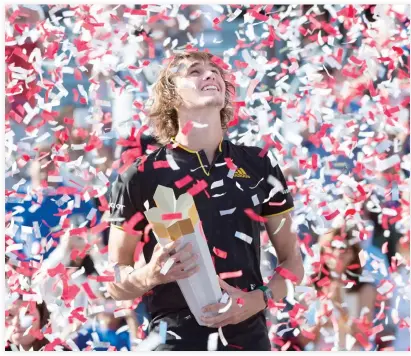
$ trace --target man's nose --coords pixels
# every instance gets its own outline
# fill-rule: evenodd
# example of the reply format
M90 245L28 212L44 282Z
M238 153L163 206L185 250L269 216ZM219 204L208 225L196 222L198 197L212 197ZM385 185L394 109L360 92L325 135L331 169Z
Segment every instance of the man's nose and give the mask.
M210 70L208 71L206 71L204 76L204 80L206 81L212 79L213 81L217 78L215 78L215 73Z

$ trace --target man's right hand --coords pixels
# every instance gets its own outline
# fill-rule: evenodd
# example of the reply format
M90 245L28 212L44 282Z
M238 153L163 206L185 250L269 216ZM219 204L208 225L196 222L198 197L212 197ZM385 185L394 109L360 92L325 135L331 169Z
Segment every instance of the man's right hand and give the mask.
M149 263L149 274L147 283L153 287L157 285L169 283L188 278L199 271L199 267L196 263L199 256L192 253L192 245L189 243L176 253L173 253L179 245L179 240L170 243L162 247L159 243L155 246L152 257ZM173 258L174 263L165 275L161 273L161 269L169 258Z

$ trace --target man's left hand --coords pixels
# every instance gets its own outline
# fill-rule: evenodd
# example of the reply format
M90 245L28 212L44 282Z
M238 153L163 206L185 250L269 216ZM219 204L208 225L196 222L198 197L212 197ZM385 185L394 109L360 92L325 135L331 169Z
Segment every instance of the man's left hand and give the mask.
M201 319L208 327L217 328L232 324L237 324L245 320L256 314L265 308L265 304L262 290L257 290L249 292L242 291L228 284L223 280L218 277L221 288L229 294L230 298L227 304L219 303L209 305L203 308L202 312L218 313L218 315L206 317L202 315Z

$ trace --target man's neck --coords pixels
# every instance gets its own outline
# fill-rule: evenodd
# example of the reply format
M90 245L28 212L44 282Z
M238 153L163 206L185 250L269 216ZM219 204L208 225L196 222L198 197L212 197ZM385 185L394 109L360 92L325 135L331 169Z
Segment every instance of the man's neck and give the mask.
M206 110L202 109L197 111L190 110L190 113L183 113L179 112L179 130L175 138L176 142L194 151L204 150L210 164L213 160L216 151L223 137L223 131L221 127L220 113L219 110L215 110L208 108ZM185 125L190 120L206 127L193 127L185 136L182 132Z

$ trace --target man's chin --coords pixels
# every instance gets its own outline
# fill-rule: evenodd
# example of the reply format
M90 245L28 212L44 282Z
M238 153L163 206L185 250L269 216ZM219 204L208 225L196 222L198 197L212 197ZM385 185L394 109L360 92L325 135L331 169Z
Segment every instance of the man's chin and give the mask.
M204 98L200 104L199 107L217 107L221 109L223 108L224 101L220 98L214 97L210 97L208 98Z

